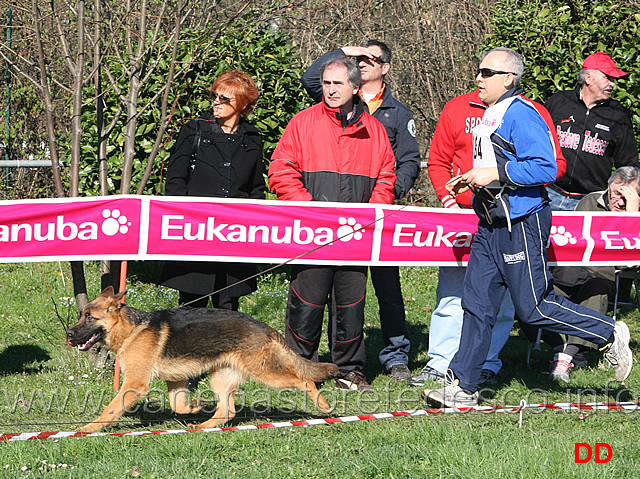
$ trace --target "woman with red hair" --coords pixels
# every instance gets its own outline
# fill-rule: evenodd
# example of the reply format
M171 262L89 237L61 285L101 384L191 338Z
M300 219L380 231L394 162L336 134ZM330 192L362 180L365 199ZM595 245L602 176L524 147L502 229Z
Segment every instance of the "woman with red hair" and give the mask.
M253 110L258 98L258 91L250 76L238 70L229 70L218 76L211 87L212 108L197 119L189 121L182 126L170 157L164 195L264 199L264 187L262 142L259 131L244 118ZM234 310L238 309L239 297L250 293L256 289L256 280L241 281L255 274L255 265L246 263L178 262L165 262L160 281L162 285L179 290L179 304L189 303L191 307L207 307L209 299L208 294L233 284L239 283L212 297L213 307Z

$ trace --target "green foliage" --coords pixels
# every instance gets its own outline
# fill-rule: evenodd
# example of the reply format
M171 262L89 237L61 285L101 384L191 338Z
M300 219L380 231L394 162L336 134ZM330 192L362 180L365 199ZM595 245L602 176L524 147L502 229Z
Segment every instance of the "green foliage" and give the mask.
M498 0L492 8L489 34L484 43L484 51L499 46L506 46L517 49L525 58L525 73L523 79L525 94L531 98L543 102L558 90L573 89L576 85L576 76L585 57L597 51L605 51L613 57L619 67L626 71L634 70L640 48L640 9L638 3L632 0L546 0ZM631 111L636 135L640 142L640 112L632 110L640 99L640 72L633 72L628 79L618 80L613 96Z
M190 30L182 32L178 55L179 67L187 65L186 69L173 84L170 94L171 115L162 150L154 162L154 173L145 190L145 194L157 194L161 192L169 155L182 124L190 119L198 116L212 106L208 89L219 74L234 67L246 72L253 77L260 94L256 107L248 119L262 132L265 167L286 125L294 114L308 106L309 99L300 84L301 67L293 46L287 44L284 34L260 29L251 19L245 18L226 28L221 35L212 41L210 30ZM170 53L170 49L163 55L151 60L158 63L151 79L145 86L138 99L138 109L142 112L138 121L136 136L137 151L132 178L133 190L139 185L150 153L153 147L161 119L160 100L156 100L150 108L142 109L167 81ZM81 191L83 195L94 195L98 193L97 134L95 104L83 108L83 123ZM108 141L109 187L111 193L118 193L123 158L125 118L118 124ZM128 90L127 79L117 58L109 58L108 62L114 76L120 78L120 88L124 91ZM107 97L106 102L106 122L110 121L118 106L116 97ZM162 50L165 42L172 42L170 37L155 45L154 54ZM92 86L87 86L86 98L91 98Z

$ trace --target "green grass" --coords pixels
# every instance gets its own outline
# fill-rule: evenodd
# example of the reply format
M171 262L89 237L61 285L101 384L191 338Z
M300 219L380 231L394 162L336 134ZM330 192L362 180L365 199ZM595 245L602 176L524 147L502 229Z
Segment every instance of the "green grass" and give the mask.
M26 441L0 444L0 477L143 477L147 478L198 477L441 477L445 478L548 477L638 477L640 422L639 412L605 411L580 415L576 412L526 410L521 428L518 413L466 413L394 418L307 427L153 436L140 436ZM95 418L113 395L113 365L99 370L90 365L86 354L66 347L64 330L76 320L68 263L0 264L0 433L38 431L69 431ZM598 354L591 354L591 368L574 371L569 389L555 384L543 373L552 354L546 347L534 354L532 370L525 368L526 344L514 331L501 356L504 364L497 390L484 404L519 404L522 398L531 404L554 402L637 401L640 373L635 369L627 381L628 389L609 381L613 373L599 366ZM336 416L421 409L420 390L390 381L376 359L381 343L375 295L369 290L366 314L367 348L369 363L366 373L379 395L366 395L334 390L328 382L324 387L327 399L334 405ZM427 362L428 325L435 302L437 268L401 268L412 347L410 366L415 373ZM252 381L243 386L237 402L241 405L235 426L321 417L303 393L268 391ZM164 383L156 382L147 400L107 431L184 429L186 421L168 411ZM241 301L242 310L283 331L288 277L285 272L262 277L259 291ZM127 304L143 309L157 309L176 305L177 294L152 283L159 268L153 263L130 263ZM609 463L574 464L574 443L610 443L614 456ZM620 311L630 326L634 352L640 332L640 314L629 308ZM99 294L99 273L97 263L86 263L89 297ZM206 382L200 383L198 393L207 398ZM326 339L320 354L327 359ZM205 418L190 417L189 422Z

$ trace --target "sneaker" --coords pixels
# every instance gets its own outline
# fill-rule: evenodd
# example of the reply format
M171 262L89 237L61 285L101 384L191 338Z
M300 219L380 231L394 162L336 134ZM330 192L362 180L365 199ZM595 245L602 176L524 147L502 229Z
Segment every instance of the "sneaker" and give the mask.
M586 368L588 365L588 360L585 354L581 352L577 352L573 357L572 362L574 368Z
M553 359L550 364L550 368L549 370L551 379L562 382L566 383L570 383L570 371L573 366L572 361L572 357L567 354L559 352L555 354Z
M471 394L463 390L459 385L459 381L455 379L451 382L446 383L444 388L431 390L427 389L422 392L422 398L429 404L437 407L460 408L478 407L478 398L479 396L477 391Z
M411 386L424 386L426 382L431 381L438 382L436 383L444 384L444 380L445 378L444 374L427 365L422 369L418 375L411 377L407 378L407 384Z
M368 383L364 375L360 373L355 371L351 371L344 376L336 379L336 388L341 389L352 390L356 390L364 392L375 392L375 389L370 385Z
M614 328L614 339L609 348L604 354L604 358L611 364L615 371L615 380L622 382L629 376L633 365L632 353L629 346L630 334L628 326L623 321L616 321Z
M479 387L485 387L494 386L498 384L497 375L492 371L488 369L482 369L480 377Z
M411 377L411 372L406 364L394 364L391 368L389 373L394 380L399 381L404 381Z

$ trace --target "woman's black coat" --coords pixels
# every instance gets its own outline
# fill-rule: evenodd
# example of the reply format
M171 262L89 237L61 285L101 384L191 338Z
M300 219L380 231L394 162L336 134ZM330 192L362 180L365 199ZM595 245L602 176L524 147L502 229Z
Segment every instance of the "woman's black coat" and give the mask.
M244 119L240 120L237 130L234 134L225 134L213 117L212 112L206 112L200 119L188 121L181 129L169 160L165 190L165 195L174 196L193 196L264 199L263 155L261 138L258 130ZM214 291L222 285L227 286L255 274L255 264L245 263L171 261L165 263L159 284L185 292L204 295ZM228 291L229 296L236 297L248 294L256 289L256 279L238 284ZM198 124L200 128L200 137L198 142ZM191 159L195 150L195 162ZM225 280L221 282L221 275L225 276Z

